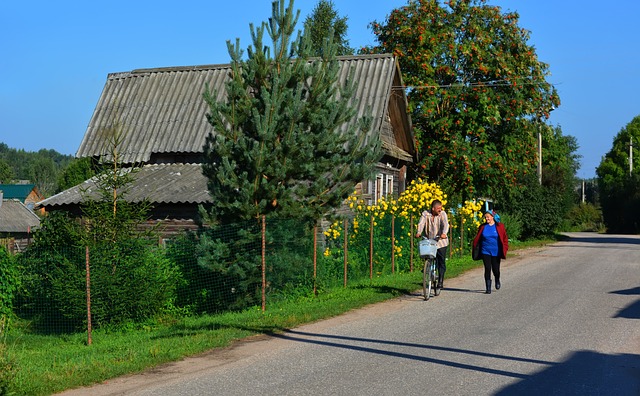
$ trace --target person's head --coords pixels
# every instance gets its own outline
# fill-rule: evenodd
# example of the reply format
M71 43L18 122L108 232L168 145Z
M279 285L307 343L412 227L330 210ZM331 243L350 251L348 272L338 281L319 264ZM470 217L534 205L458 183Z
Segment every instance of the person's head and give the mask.
M486 211L484 214L485 223L492 224L495 222L494 215L492 211Z
M442 202L439 200L433 200L431 204L431 209L432 215L439 215L440 213L443 209Z

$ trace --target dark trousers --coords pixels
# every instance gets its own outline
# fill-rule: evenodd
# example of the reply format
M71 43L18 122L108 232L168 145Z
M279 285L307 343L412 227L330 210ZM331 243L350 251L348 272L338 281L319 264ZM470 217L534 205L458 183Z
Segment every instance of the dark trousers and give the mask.
M439 277L438 281L441 284L444 278L444 275L446 271L446 255L448 246L444 246L446 247L438 248L437 250L436 259L436 263L438 271Z
M482 258L484 266L484 277L486 281L491 280L491 275L492 271L496 280L500 280L500 257L483 254Z

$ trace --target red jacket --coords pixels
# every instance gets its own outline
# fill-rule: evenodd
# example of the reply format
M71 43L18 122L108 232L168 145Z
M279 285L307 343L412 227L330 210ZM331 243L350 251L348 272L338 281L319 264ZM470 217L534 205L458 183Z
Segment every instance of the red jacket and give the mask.
M500 222L495 222L496 230L498 234L499 238L498 237L499 258L506 259L508 248L508 238L504 224ZM476 236L473 241L473 251L476 251L476 249L481 240L482 232L487 223L483 223L479 228Z

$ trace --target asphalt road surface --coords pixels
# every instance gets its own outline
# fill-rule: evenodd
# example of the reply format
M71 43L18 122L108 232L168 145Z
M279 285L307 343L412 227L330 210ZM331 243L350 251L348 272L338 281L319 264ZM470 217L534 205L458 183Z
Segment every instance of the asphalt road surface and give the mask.
M572 232L570 239L547 247L522 251L502 263L502 289L485 295L482 271L475 270L447 282L441 295L426 302L418 294L371 306L328 320L296 328L281 335L255 337L231 347L163 366L142 374L118 378L93 387L67 391L66 395L418 395L640 395L640 236L604 235Z

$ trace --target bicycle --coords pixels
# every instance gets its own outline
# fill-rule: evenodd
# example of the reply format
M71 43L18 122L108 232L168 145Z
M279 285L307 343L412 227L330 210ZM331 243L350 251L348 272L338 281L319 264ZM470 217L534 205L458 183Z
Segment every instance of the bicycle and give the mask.
M438 272L436 260L437 250L437 240L424 238L419 243L420 256L426 260L423 269L423 294L425 301L428 301L431 295L431 292L433 288L435 297L440 294L440 290L436 287L438 276Z

